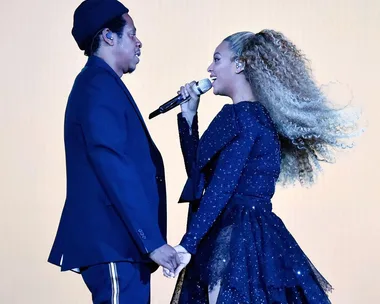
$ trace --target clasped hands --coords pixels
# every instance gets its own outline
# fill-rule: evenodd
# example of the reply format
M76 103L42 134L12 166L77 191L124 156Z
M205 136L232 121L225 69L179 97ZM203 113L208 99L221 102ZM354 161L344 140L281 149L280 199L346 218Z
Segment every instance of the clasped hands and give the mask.
M150 255L150 257L154 262L163 267L163 273L165 277L170 278L174 278L187 266L191 259L191 255L185 248L180 245L175 246L174 248L167 244L166 244L153 251Z

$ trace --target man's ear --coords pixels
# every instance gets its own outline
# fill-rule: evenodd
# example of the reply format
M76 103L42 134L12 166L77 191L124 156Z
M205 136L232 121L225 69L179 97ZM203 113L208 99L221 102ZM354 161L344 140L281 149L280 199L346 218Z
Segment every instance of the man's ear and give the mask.
M105 43L106 43L111 46L114 45L113 37L113 33L108 29L104 29L102 32L102 37Z

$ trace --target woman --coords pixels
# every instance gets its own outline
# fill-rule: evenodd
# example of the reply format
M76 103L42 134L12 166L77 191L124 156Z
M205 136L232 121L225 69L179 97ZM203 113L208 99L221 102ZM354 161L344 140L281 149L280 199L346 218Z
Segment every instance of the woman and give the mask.
M352 137L356 127L356 120L345 116L345 111L332 108L313 80L305 58L295 46L280 33L270 30L264 30L259 33L240 32L227 37L216 49L213 62L208 69L213 82L213 94L230 97L233 103L225 105L209 126L200 140L198 136L197 113L199 98L190 88L191 83L181 87L180 92L184 97L191 97L189 101L181 105L182 111L178 117L181 146L189 179L181 195L181 200L190 202L188 230L176 248L183 262L176 274L184 267L177 284L172 303L312 303L319 304L330 303L327 294L332 288L312 264L281 221L272 211L271 199L274 193L276 183L287 184L298 181L305 186L312 185L317 175L320 161L333 161L332 149L349 147L343 140ZM164 270L167 277L171 275Z

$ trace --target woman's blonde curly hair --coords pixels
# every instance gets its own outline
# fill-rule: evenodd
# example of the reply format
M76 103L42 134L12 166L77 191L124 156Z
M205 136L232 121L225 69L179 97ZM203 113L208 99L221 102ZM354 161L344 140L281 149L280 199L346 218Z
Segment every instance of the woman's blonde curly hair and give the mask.
M334 150L350 148L353 144L350 139L357 134L358 120L359 116L348 107L339 109L333 106L312 78L311 71L308 61L298 48L282 34L273 30L264 30L256 34L249 32L238 32L224 39L228 44L234 55L230 60L239 60L245 64L244 74L254 94L267 109L278 130L282 148L281 171L279 181L282 185L293 184L298 181L304 186L309 186L314 183L321 168L319 162L334 162Z

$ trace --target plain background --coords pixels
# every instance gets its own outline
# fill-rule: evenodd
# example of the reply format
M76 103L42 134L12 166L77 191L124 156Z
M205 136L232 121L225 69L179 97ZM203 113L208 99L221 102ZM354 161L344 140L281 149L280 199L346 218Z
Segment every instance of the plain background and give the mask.
M279 188L273 200L274 210L283 220L290 231L316 266L335 288L331 298L333 303L344 304L378 303L380 245L379 199L377 194L379 187L379 92L380 2L376 0L334 0L330 1L290 0L286 1L218 0L130 0L124 2L135 22L138 36L143 42L141 61L135 73L122 77L138 104L156 143L163 155L166 166L168 194L169 242L176 246L184 231L187 207L176 203L185 181L185 172L179 147L175 110L151 120L147 118L150 112L173 96L182 84L210 76L205 70L211 62L214 49L224 37L234 32L245 30L257 32L266 27L281 31L301 48L311 61L318 84L338 83L330 93L339 104L349 103L362 108L368 129L360 138L355 149L338 155L336 164L324 166L325 171L316 185L308 190L298 187L286 189ZM63 140L63 117L68 95L75 77L87 60L77 47L71 35L72 14L81 1L73 0L58 1L54 0L20 1L2 1L0 5L1 43L1 78L0 103L1 160L0 261L0 303L91 303L90 296L80 277L72 272L61 273L58 268L46 262L55 234L65 197L65 162ZM202 133L213 117L228 100L209 93L202 97L200 109L200 130ZM164 278L160 270L153 275L152 303L168 303L175 281Z

